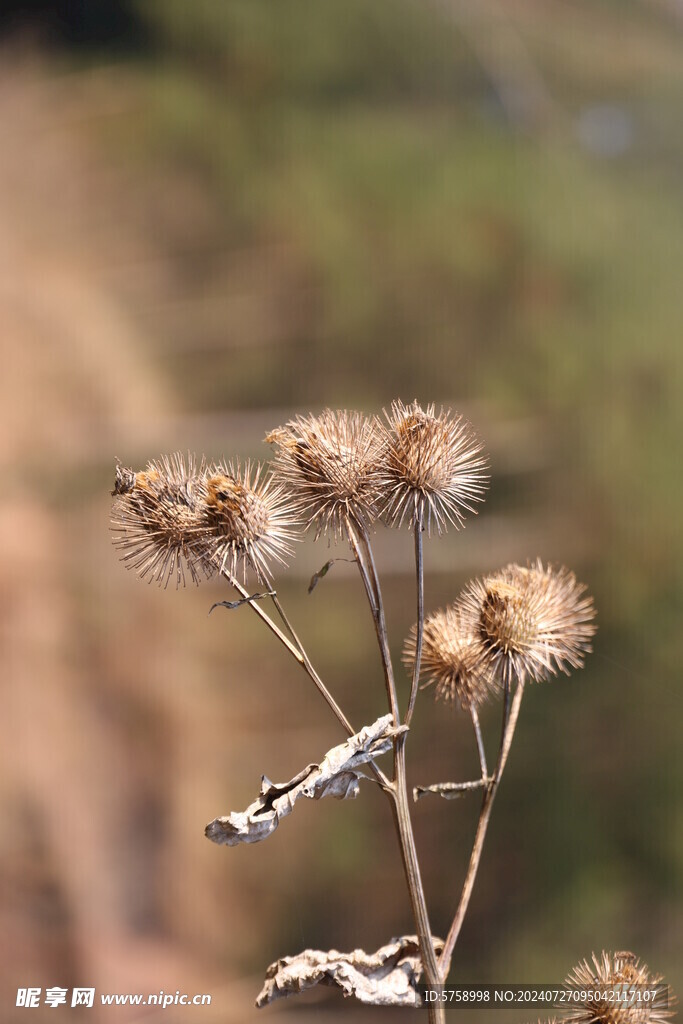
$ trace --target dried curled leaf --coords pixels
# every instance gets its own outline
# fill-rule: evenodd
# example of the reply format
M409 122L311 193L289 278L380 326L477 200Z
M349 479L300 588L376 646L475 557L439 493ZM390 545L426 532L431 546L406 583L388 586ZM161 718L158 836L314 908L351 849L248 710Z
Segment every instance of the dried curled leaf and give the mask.
M230 610L233 610L251 602L262 600L268 597L272 597L276 596L276 591L271 590L264 593L256 593L241 599L232 601L225 601L215 602L208 610L210 615L216 607L224 607Z
M287 783L275 784L263 775L259 797L243 812L233 812L226 817L217 818L206 826L205 835L214 842L230 846L261 841L273 833L281 820L292 812L295 803L299 798L320 799L328 795L338 799L356 798L360 779L366 777L358 768L391 749L395 737L406 730L406 726L394 727L392 715L388 714L362 729L346 741L327 752L320 764L310 764Z
M340 561L349 562L355 562L356 559L337 557L329 560L312 576L308 588L308 594L311 594L321 579L325 577L331 568L335 563Z
M416 1007L416 987L423 972L417 936L403 936L390 942L371 955L359 949L349 953L341 953L335 950L327 952L308 949L295 956L281 958L268 967L264 986L256 1001L256 1006L260 1008L279 998L299 993L317 985L338 986L345 996L354 996L364 1004ZM434 943L437 956L443 948L443 941L435 938Z
M448 800L456 799L470 792L476 791L485 787L491 780L478 779L477 780L459 783L452 783L450 782L435 784L428 786L417 786L413 788L413 799L417 801L426 794L434 794Z

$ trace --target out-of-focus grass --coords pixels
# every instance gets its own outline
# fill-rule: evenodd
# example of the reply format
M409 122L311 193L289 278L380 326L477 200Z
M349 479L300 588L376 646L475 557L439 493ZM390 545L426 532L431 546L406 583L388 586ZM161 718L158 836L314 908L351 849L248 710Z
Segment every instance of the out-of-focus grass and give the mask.
M158 0L137 5L147 45L110 70L74 65L84 84L106 74L120 105L100 120L92 100L90 139L130 179L130 213L149 242L158 283L140 287L138 266L118 274L118 298L144 328L147 354L188 422L212 412L356 405L373 412L395 396L469 403L494 424L531 425L518 444L541 449L531 468L495 445L491 499L465 534L442 542L450 558L433 555L427 595L429 607L451 600L464 581L470 562L452 553L472 543L489 559L487 515L501 523L503 559L537 555L570 561L595 594L601 628L585 673L529 692L456 965L460 976L554 981L593 948L631 947L676 981L675 933L681 922L680 647L682 538L677 447L681 432L680 269L683 263L682 35L665 3L509 3L503 23L485 3L474 24L453 9L395 0L313 3ZM319 750L314 741L322 712L239 611L206 627L202 599L148 593L139 602L147 618L119 623L133 645L148 645L137 666L121 655L97 613L98 586L80 579L85 664L98 666L104 705L129 704L132 723L118 725L137 752L136 678L151 674L151 696L169 719L172 738L157 741L175 774L165 798L174 813L176 844L192 819L195 791L177 792L185 772L203 791L201 810L220 814L225 791L249 801L259 772L292 772L335 740L331 725ZM368 836L375 802L346 807L320 805L239 864L242 923L253 904L268 921L267 956L295 952L300 943L379 944L407 918L394 896L401 873L383 830ZM286 595L296 623L310 629L315 660L358 717L374 712L382 692L359 591L340 567L308 599L303 575L294 575ZM417 813L438 931L446 929L477 809L424 800ZM471 772L471 740L463 719L432 708L425 693L412 739L426 774ZM551 107L521 123L509 118L500 90L515 84L527 90L529 66ZM396 657L412 616L411 581L393 568L386 581ZM219 920L200 949L255 971L263 958L258 937L239 950ZM187 885L167 915L184 941L202 929ZM595 111L606 133L616 118L623 149L609 156L583 130ZM197 728L185 730L184 677L191 679ZM509 44L509 30L523 61L497 65L495 47ZM191 747L190 735L214 744L226 743L215 763ZM66 494L64 514L77 516L89 492ZM199 882L199 907L210 908L215 890ZM483 723L493 741L498 725L491 710ZM229 456L231 436L210 437ZM222 877L208 850L209 880ZM305 709L294 723L289 697ZM104 528L92 511L89 536ZM313 567L330 556L322 543ZM168 879L178 865L171 845ZM333 891L340 877L349 895Z
M671 458L681 431L680 268L683 263L683 212L679 181L683 152L676 127L683 101L682 43L667 12L647 5L521 4L509 9L509 23L459 20L456 12L406 3L250 3L159 3L140 7L159 42L161 59L136 66L136 112L115 128L116 145L156 171L181 170L207 190L219 228L198 280L194 247L170 251L188 298L180 318L173 309L171 364L191 408L362 403L374 409L397 394L469 397L514 416L541 415L553 443L538 508L565 510L588 540L585 573L597 591L602 633L585 681L544 707L509 787L532 785L539 763L550 763L537 814L561 849L556 859L533 870L559 920L572 918L561 894L582 894L585 936L600 945L600 919L625 927L645 891L657 917L669 899L667 888L680 858L665 822L678 811L656 798L659 759L627 765L633 746L661 743L672 759L681 715L680 696L671 689L679 654L674 634L681 608L682 535L673 509L682 496ZM481 61L482 32L504 33L511 27L553 103L550 123L514 124L505 116L497 65ZM239 302L246 278L232 273L247 251L252 261L246 287L263 300L274 326L239 338L240 320L223 333L210 311L228 296ZM624 151L610 157L581 144L581 118L596 107L626 120ZM591 751L603 746L600 778L575 779L588 730ZM489 864L505 864L505 829L514 820L509 806L492 838ZM512 930L522 909L512 897L508 913L494 902L488 912ZM596 899L611 862L615 865L610 898ZM336 605L340 637L351 619ZM629 814L631 786L639 794L637 815ZM556 722L545 750L543 720ZM285 297L272 287L278 276L287 277ZM658 843L637 841L655 831Z

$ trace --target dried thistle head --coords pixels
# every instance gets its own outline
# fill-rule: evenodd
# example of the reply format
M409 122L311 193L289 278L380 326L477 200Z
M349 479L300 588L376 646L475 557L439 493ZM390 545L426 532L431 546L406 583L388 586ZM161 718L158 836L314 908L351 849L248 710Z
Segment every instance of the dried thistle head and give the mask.
M263 474L260 466L248 462L242 467L239 463L215 464L208 469L202 482L202 518L203 532L201 542L202 553L206 562L217 570L234 576L240 565L244 576L249 566L253 568L260 580L268 582L272 579L271 562L286 566L286 557L292 554L291 541L296 538L292 529L296 521L282 486L276 482L271 474Z
M173 577L177 586L186 582L186 569L194 583L200 582L200 573L207 577L212 573L204 559L201 542L204 532L202 517L202 484L203 464L197 467L194 457L188 454L187 461L180 452L149 462L145 470L139 473L117 464L113 494L112 525L115 545L123 552L122 560L128 568L135 568L141 577L167 585Z
M612 998L591 1000L567 1006L563 1019L581 1024L662 1024L673 1017L675 1001L670 995L668 987L662 985L662 976L651 974L646 964L642 964L635 954L628 952L603 952L598 956L592 953L592 964L585 960L578 964L567 977L565 983L568 987L596 991L615 989L629 997L622 999ZM639 998L637 991L631 991L632 987L645 990L657 990L653 999Z
M276 485L271 476L263 477L258 466L220 463L207 468L203 460L198 467L193 456L174 454L149 463L144 471L138 472L117 465L112 516L115 544L124 552L122 560L142 576L166 585L174 577L177 585L186 583L186 571L196 584L220 571L234 575L240 565L244 576L251 565L260 580L270 581L270 562L285 564L285 557L291 553L292 526L294 521L281 486Z
M425 680L424 685L435 685L436 698L449 702L459 701L464 710L478 706L490 697L494 691L490 677L481 671L483 654L478 636L473 634L461 611L454 604L433 613L425 618L421 659L421 675ZM417 627L413 626L404 644L403 661L408 671L412 673L416 655Z
M276 447L274 473L286 488L296 508L308 527L316 526L316 537L323 533L340 536L345 532L347 519L352 518L367 524L375 518L375 499L374 478L376 466L377 437L374 422L357 412L325 410L318 416L298 417L268 434L265 440Z
M461 417L443 409L437 415L433 404L423 410L416 400L407 407L400 401L394 401L390 413L385 412L387 426L381 426L382 443L377 480L380 512L390 526L401 526L405 520L411 528L420 521L429 532L433 522L439 533L446 529L449 522L459 529L467 512L476 512L475 503L482 500L488 483L487 460L483 453L483 445L467 422Z
M494 575L472 581L458 599L457 607L472 635L476 636L479 655L478 668L490 679L491 685L501 685L508 679L541 681L560 670L568 675L570 669L583 666L584 655L591 650L590 641L595 632L593 620L595 613L591 598L584 596L585 589L567 569L544 568L540 560L526 568L512 563Z

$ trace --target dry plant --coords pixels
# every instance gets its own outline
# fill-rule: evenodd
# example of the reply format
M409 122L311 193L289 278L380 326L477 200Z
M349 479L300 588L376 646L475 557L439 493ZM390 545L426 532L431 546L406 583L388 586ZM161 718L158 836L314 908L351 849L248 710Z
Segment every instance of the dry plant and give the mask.
M258 842L271 835L300 799L355 798L363 780L375 781L386 795L393 817L416 933L395 938L374 953L306 950L270 965L257 1006L320 984L333 985L372 1005L415 1006L420 982L432 987L445 983L476 878L493 804L502 778L527 684L582 666L595 630L593 602L573 573L534 561L522 566L514 564L470 582L452 604L425 617L423 555L424 538L461 526L485 495L488 479L484 447L466 420L450 411L395 401L382 419L343 410L298 417L266 435L276 454L268 469L248 463L210 464L177 454L150 462L141 473L118 466L114 490L113 531L124 562L142 576L165 585L222 575L239 596L220 605L250 607L308 674L348 737L286 783L275 784L264 778L256 799L243 811L216 818L205 828L208 839L225 846ZM367 598L381 658L388 713L360 729L352 725L311 662L278 597L273 576L293 553L292 542L306 529L349 544ZM480 775L475 781L437 783L414 790L413 800L430 793L447 799L480 790L482 801L470 861L445 941L432 934L414 838L406 776L406 748L419 691L432 684L437 699L453 703L470 716L479 753ZM400 707L387 630L382 592L371 541L371 529L379 523L413 532L416 578L416 622L404 646L404 660L411 682L406 708ZM482 703L498 699L502 702L500 742L490 771L478 716ZM602 1016L599 1005L571 1019L639 1024L646 1019L656 1024L670 1015L660 1001L647 1019L621 1010L622 1016ZM605 953L594 964L600 983L620 976L624 963ZM594 975L584 962L567 982L583 984ZM429 1021L444 1021L443 1005L429 1005ZM636 960L631 973L642 983L653 981ZM310 591L336 560L329 560L311 580ZM262 592L247 590L249 572L256 577ZM378 763L385 754L392 754L392 769Z

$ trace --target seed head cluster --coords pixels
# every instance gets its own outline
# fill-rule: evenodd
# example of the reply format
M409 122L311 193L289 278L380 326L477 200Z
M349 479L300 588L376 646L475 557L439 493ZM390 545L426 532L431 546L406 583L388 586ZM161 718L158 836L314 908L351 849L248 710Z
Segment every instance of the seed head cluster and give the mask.
M421 674L425 681L424 685L434 684L436 697L447 702L458 700L464 709L478 706L490 697L492 692L488 679L479 669L480 654L476 636L469 631L460 609L455 604L426 616L424 624L421 663ZM413 626L404 646L403 660L408 672L412 673L416 655L417 626Z
M254 465L196 463L195 457L175 454L150 462L141 473L117 465L112 516L114 542L123 552L122 560L143 577L167 585L173 578L178 586L186 583L186 573L194 584L219 572L233 575L241 569L244 576L250 566L261 581L269 581L272 561L283 565L290 552L295 520L280 485Z
M186 571L194 584L211 574L202 550L203 527L199 510L201 502L201 482L205 469L204 463L197 465L193 456L176 453L149 462L145 470L138 472L117 464L113 494L112 525L115 545L121 549L124 564L138 572L141 577L166 585L174 578L177 586L186 583Z
M567 1007L563 1019L579 1024L662 1024L675 1016L675 1000L669 993L668 987L663 985L661 976L651 974L647 965L642 963L632 952L603 952L598 956L592 953L592 964L585 960L578 964L567 977L565 984L570 987L585 990L617 989L626 995L632 988L657 991L653 999L644 999L643 993L631 992L630 999L594 999Z
M211 562L218 570L234 576L240 565L253 567L259 579L268 582L271 577L271 562L285 567L287 557L292 554L291 541L295 539L293 528L296 522L282 484L275 481L272 475L264 474L260 466L248 462L242 467L238 464L215 464L210 467L203 483L203 519L205 526L205 548Z
M274 472L286 487L294 505L307 527L314 527L317 536L322 533L339 536L345 533L349 518L368 524L375 519L377 495L376 483L378 446L375 421L357 412L327 410L316 416L298 417L266 435L266 441L274 445L276 453Z
M462 594L459 603L465 620L477 634L482 653L481 668L494 685L502 686L507 679L541 681L561 671L568 675L570 668L582 668L585 654L591 650L590 641L595 632L593 601L585 595L585 586L577 582L575 575L563 567L556 571L539 560L524 567L512 563L494 575L472 581Z
M458 528L484 495L488 478L482 444L462 417L449 411L395 401L383 421L357 412L325 410L320 415L299 416L266 435L276 451L272 471L248 462L212 463L176 454L151 461L140 473L118 465L114 489L113 532L125 563L147 579L178 585L220 573L230 576L253 569L260 581L271 583L273 570L286 564L298 529L305 526L338 538L355 522L365 527L381 517L387 525L442 530L450 523ZM434 683L438 697L474 707L515 679L539 680L581 665L594 631L592 603L571 572L545 568L540 561L526 567L511 564L498 573L472 581L454 604L426 618L420 670L427 683ZM409 667L415 662L416 633L414 629L405 645L404 660Z
M540 560L525 567L513 563L493 575L471 581L452 606L425 619L421 668L427 683L435 683L438 697L453 698L457 696L464 707L478 704L504 687L506 681L543 680L560 671L581 667L595 630L593 600L585 596L585 589L567 569L545 568ZM404 661L410 669L415 661L416 630L414 626L404 648Z
M389 413L385 413L386 425L378 424L380 439L377 481L379 511L390 526L400 526L405 522L412 527L419 523L430 532L433 525L440 534L449 523L458 528L462 526L466 512L476 512L475 504L483 499L488 482L487 463L482 444L469 424L459 416L442 409L437 415L433 404L424 409L415 401L409 407L395 400Z

